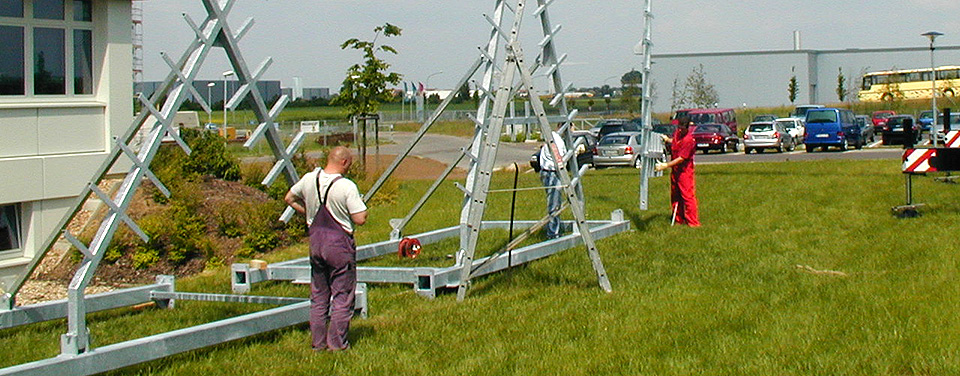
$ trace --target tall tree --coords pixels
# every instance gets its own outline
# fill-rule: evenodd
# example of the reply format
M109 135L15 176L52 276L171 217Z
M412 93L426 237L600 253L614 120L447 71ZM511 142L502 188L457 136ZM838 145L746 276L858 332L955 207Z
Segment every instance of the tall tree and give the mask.
M699 108L711 107L719 102L719 96L713 84L708 83L704 67L701 63L699 66L693 69L691 73L687 78L684 88L690 101Z
M401 75L393 72L385 72L390 68L390 64L376 56L376 52L385 52L397 54L395 49L387 45L378 45L377 40L382 34L384 37L401 36L402 29L394 25L387 23L385 25L376 27L374 39L370 41L365 41L354 38L349 39L340 45L341 49L353 49L363 51L364 64L355 64L348 69L339 93L333 102L338 105L343 105L350 116L370 114L376 113L381 103L392 99L392 92L386 89L387 84L399 84L401 80Z
M837 80L837 86L836 91L838 98L839 102L844 102L847 96L846 81L845 77L842 71L842 66L837 70L839 70Z
M794 73L789 81L788 86L788 98L792 104L797 98L799 91L799 87L796 75ZM791 70L793 72L795 71L795 67L792 67Z

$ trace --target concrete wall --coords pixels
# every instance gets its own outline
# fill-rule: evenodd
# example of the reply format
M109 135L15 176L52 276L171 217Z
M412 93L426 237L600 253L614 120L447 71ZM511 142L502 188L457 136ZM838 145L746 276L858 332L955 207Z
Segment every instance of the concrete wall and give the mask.
M719 107L739 108L745 105L749 107L790 105L787 88L791 76L796 74L800 88L795 104L815 103L824 104L839 102L836 94L838 69L842 67L844 76L852 79L847 86L859 87L860 75L865 72L893 69L925 68L930 66L929 47L909 48L825 50L804 50L679 54L653 54L653 82L655 86L654 112L666 112L670 110L673 85L675 78L681 86L694 69L702 64L708 82L714 85L720 97ZM960 65L960 46L943 46L936 49L936 65Z

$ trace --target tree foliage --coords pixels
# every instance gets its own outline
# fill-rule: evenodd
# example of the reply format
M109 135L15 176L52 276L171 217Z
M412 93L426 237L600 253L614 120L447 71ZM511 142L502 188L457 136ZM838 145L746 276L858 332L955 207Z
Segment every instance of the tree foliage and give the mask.
M841 102L845 101L848 92L846 86L846 79L844 75L841 66L841 68L838 68L837 85L836 91L839 101Z
M714 85L707 80L704 67L701 63L698 67L694 68L685 80L681 87L679 78L675 79L673 86L672 103L671 107L673 110L693 106L700 108L713 107L719 102L719 96Z
M799 87L797 79L794 74L790 79L788 85L788 98L792 104L797 98L799 91Z
M386 45L378 45L377 40L381 34L385 37L400 36L402 29L394 25L387 23L385 25L376 27L374 41L367 41L351 38L340 45L341 49L353 49L363 51L364 64L355 64L348 69L339 93L332 103L344 106L350 116L354 116L375 113L379 108L379 104L391 100L393 96L391 91L386 88L388 83L396 85L400 83L402 76L394 72L387 72L391 65L376 55L377 52L398 53L393 47Z

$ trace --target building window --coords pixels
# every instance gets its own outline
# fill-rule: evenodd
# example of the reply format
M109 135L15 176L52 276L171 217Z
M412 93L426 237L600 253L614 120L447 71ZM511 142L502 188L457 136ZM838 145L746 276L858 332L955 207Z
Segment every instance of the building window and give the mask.
M0 55L0 94L7 95L23 95L25 87L24 76L24 36L22 27L8 26L0 26L0 44L6 47L6 51Z
M0 0L0 17L16 17L18 18L23 17L23 0Z
M2 205L0 208L0 252L4 251L17 250L21 249L21 225L19 205Z
M4 53L0 55L0 96L68 95L92 95L94 83L93 54L93 15L92 0L0 0L0 42L4 47Z
M92 48L92 30L74 30L74 94L93 94L93 81Z
M33 0L34 18L41 19L60 20L64 19L64 0Z
M64 36L64 30L55 28L34 28L34 94L65 94Z

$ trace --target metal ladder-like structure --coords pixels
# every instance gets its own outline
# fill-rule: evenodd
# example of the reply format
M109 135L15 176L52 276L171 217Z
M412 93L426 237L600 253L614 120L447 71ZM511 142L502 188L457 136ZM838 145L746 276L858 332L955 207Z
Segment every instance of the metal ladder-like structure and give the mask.
M546 144L555 161L568 162L576 157L576 147L572 147L565 155L561 154L555 139L551 135L553 131L543 105L536 96L536 90L532 74L525 64L523 50L518 39L523 19L525 0L519 0L515 10L516 15L511 31L507 34L499 33L506 41L506 61L498 88L495 94L491 115L482 135L483 142L475 168L473 183L465 193L469 202L466 206L466 239L462 239L460 254L460 285L458 289L458 300L463 300L468 288L483 216L486 205L490 181L508 105L515 95L514 80L518 74L522 88L526 90ZM563 193L575 218L575 225L583 239L601 288L609 293L612 289L594 241L586 224L584 205L577 192L574 180L567 169L560 168L557 172L561 182ZM545 11L546 4L542 4L539 13ZM569 134L569 128L564 126L563 133Z
M638 205L640 210L648 210L649 186L649 181L651 177L663 175L654 171L654 164L665 156L660 139L651 139L653 135L652 128L652 84L651 80L652 62L652 23L654 17L652 11L652 0L645 0L644 23L645 28L643 38L639 46L643 61L642 80L642 111L643 127L641 133L642 148L639 190Z
M570 148L568 155L557 155L555 160L564 161L565 168L560 174L565 196L575 217L577 229L582 236L602 288L606 291L612 291L591 234L586 227L582 190L580 184L582 172L575 159L577 145L573 143L569 126L570 122L576 115L576 111L568 112L564 94L572 88L563 86L559 68L567 55L557 56L554 39L562 28L551 25L548 9L553 0L537 0L538 7L533 13L540 21L544 37L538 44L542 51L529 69L525 64L519 38L520 29L525 13L526 0L519 0L513 8L504 0L496 0L493 15L484 17L492 27L489 40L485 47L480 49L480 56L455 86L460 87L468 82L482 68L483 74L480 82L476 85L482 96L474 121L476 126L472 142L464 148L460 158L449 165L405 218L390 221L394 229L393 237L398 238L406 225L461 160L468 157L470 164L465 184L459 187L465 192L460 221L460 246L456 261L460 271L458 299L463 300L474 270L474 259L492 173L502 130L505 124L537 123L542 135L549 135L553 131L550 122L565 124L558 130ZM548 116L538 98L531 101L536 117L519 119L506 117L508 105L522 88L533 98L537 98L532 76L541 69L547 69L542 75L552 80L555 96L549 104L558 108L559 115ZM439 117L451 100L451 96L442 102L413 138L412 142L393 162L364 196L369 201ZM513 12L513 27L508 31L502 28L504 16ZM558 150L551 137L545 137L556 155ZM502 61L498 58L503 50L507 53Z
M268 58L254 71L249 70L237 44L253 23L249 18L236 32L229 26L227 18L236 0L201 0L208 15L199 25L187 15L182 15L195 34L194 39L177 62L165 54L160 54L172 70L150 99L140 95L138 99L142 108L130 126L115 144L108 157L80 193L74 205L60 221L56 231L49 236L31 261L30 267L12 286L8 286L2 313L15 313L14 297L43 257L62 235L83 254L83 259L69 285L66 313L69 331L61 337L61 353L65 356L81 354L90 350L90 337L86 322L88 300L84 293L120 224L124 223L146 242L149 238L128 215L127 210L144 178L149 179L168 198L171 193L150 170L150 166L160 147L162 139L168 134L188 154L192 151L173 128L174 116L185 100L193 98L208 112L211 108L193 85L203 63L214 48L223 48L241 85L226 106L232 110L249 95L253 102L253 111L259 121L259 125L244 146L250 147L265 137L277 161L262 183L269 185L282 174L291 185L300 179L291 161L291 156L305 137L300 132L288 147L284 147L282 139L275 126L275 120L289 100L285 94L269 109L256 84L273 60ZM67 230L67 226L89 197L96 197L106 205L108 212L90 244L84 244ZM98 188L98 183L119 163L121 155L127 157L132 165L113 197ZM138 152L134 138L141 128L150 129L149 134L140 144ZM163 304L172 304L172 299L163 299ZM287 208L287 217L293 211ZM119 303L125 299L114 299Z

